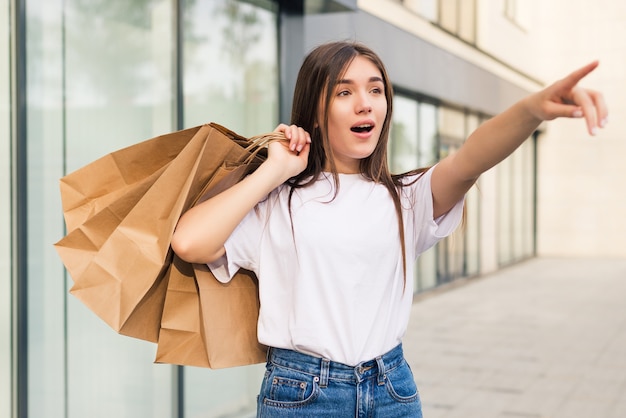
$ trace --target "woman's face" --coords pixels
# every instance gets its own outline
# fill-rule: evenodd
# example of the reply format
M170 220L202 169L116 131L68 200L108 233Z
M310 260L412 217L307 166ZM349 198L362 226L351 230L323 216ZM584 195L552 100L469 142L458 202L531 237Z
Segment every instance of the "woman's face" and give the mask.
M338 173L358 173L360 169L360 160L369 157L376 148L387 112L387 102L382 74L370 59L358 55L349 65L343 77L334 87L328 112L328 132L329 142L332 149Z

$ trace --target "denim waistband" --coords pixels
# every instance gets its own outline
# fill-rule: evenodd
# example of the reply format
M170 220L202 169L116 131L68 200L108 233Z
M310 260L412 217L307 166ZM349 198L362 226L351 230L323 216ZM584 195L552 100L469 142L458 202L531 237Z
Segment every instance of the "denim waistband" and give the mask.
M309 355L291 350L271 347L268 351L268 362L280 366L288 368L312 375L322 388L328 385L328 380L338 380L359 382L372 377L377 377L379 384L384 384L385 374L390 371L401 365L404 360L402 344L400 344L383 355L371 360L360 363L356 366L352 366L322 358Z

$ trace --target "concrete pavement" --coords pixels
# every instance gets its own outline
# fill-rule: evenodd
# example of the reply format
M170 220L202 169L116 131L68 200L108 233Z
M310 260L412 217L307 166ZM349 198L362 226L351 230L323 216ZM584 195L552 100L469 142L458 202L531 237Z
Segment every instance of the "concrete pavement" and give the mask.
M408 332L404 340L405 354L413 370L421 395L425 418L626 418L626 260L538 259L529 260L446 291L423 296L415 303Z

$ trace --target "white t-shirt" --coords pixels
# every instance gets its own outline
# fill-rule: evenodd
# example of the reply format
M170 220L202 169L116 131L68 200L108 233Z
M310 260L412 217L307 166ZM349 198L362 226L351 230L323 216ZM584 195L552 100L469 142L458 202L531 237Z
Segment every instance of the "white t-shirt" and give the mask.
M414 261L418 255L455 230L462 216L463 200L445 215L434 221L430 183L431 169L411 186L403 187L401 195L407 255L406 286L404 290L404 276L397 218L393 202L387 189L357 174L340 174L339 194L333 199L334 185L331 174L325 174L313 184L293 191L290 216L288 205L289 186L280 186L247 215L225 243L226 255L209 266L219 281L227 282L241 267L255 272L259 280L260 308L258 327L258 340L265 345L294 350L353 366L383 354L399 344L406 331L413 297Z

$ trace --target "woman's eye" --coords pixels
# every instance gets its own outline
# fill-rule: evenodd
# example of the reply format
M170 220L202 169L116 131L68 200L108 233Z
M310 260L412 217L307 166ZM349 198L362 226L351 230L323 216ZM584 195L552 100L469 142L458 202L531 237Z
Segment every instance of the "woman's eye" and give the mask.
M373 88L371 91L372 93L377 94L381 94L383 92L381 88Z
M339 91L337 95L340 96L347 96L349 93L349 91L345 90L341 90L343 91Z

